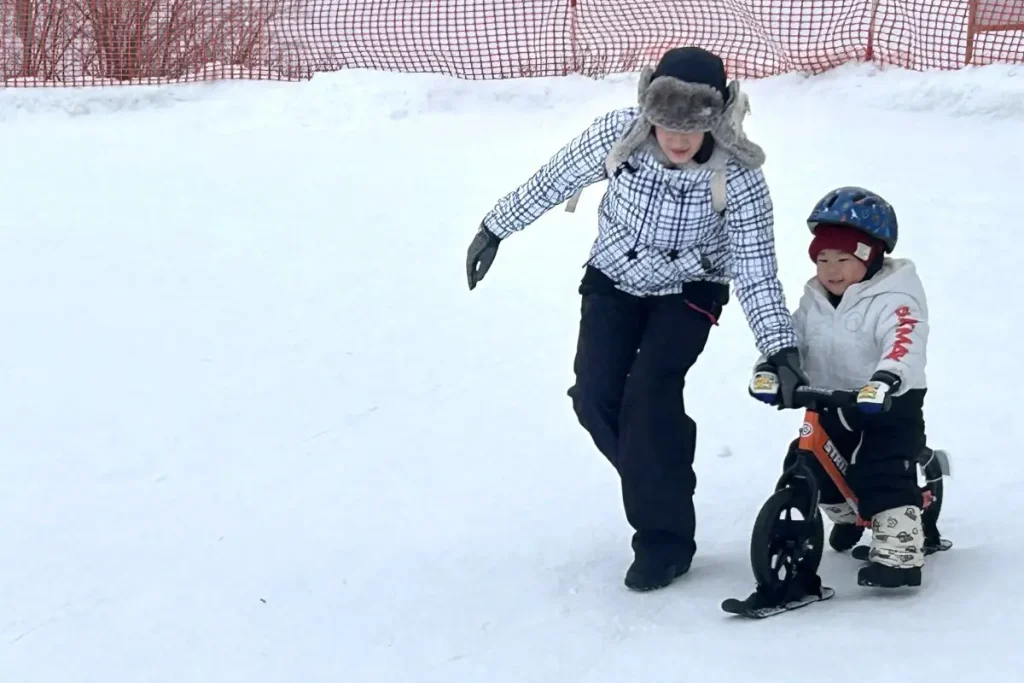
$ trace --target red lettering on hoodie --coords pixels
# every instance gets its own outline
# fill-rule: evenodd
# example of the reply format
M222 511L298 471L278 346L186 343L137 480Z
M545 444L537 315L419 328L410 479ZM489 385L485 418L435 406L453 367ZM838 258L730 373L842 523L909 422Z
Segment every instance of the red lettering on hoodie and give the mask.
M910 317L910 308L906 306L901 306L894 312L898 320L895 338L893 345L891 349L885 358L898 362L909 353L909 348L913 342L911 335L918 324L919 320Z

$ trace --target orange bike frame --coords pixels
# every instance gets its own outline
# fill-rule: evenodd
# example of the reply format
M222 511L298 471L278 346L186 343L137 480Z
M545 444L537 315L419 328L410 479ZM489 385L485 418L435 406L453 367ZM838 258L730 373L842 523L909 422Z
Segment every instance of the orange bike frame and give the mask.
M869 522L860 518L858 500L846 480L846 472L850 464L834 445L831 439L821 426L817 412L810 410L806 410L804 422L800 430L798 448L812 453L857 515L857 523L862 526L869 526Z
M859 512L858 499L846 481L846 473L850 464L835 446L831 439L821 426L817 412L808 408L805 412L804 422L801 427L798 448L812 453L857 515L857 525L870 527L870 522L862 519ZM923 492L923 500L922 509L927 509L933 503L933 493L929 490Z

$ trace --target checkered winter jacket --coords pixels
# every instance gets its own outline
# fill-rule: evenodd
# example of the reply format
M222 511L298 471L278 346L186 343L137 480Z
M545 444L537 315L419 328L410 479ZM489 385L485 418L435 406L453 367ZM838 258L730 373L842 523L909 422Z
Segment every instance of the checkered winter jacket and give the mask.
M707 163L668 168L659 159L657 144L651 137L627 155L611 174L606 169L606 159L641 114L638 106L613 111L596 119L590 127L560 150L526 182L499 201L483 220L485 227L502 239L524 228L589 185L608 178L608 185L598 209L598 232L588 262L612 279L622 291L641 296L680 293L686 281L734 282L736 293L761 352L769 355L785 347L796 347L797 341L777 273L773 228L773 208L762 170L743 166L719 144ZM713 206L711 185L715 168L726 168L726 210L720 215Z

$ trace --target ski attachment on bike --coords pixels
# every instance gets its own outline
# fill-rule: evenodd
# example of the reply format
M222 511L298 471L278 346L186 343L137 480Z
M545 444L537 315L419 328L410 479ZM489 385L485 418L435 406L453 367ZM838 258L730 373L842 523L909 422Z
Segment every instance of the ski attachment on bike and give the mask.
M761 619L798 609L814 603L830 599L835 595L834 589L822 585L819 577L816 574L798 581L790 581L781 586L781 590L773 591L764 586L760 586L746 599L729 598L723 601L721 607L727 613L748 618Z

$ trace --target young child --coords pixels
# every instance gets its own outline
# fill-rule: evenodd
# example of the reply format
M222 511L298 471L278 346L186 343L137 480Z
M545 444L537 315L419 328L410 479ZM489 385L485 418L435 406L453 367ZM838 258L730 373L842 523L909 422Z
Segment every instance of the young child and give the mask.
M898 226L894 209L877 194L855 186L832 190L817 203L807 221L813 236L808 253L817 267L817 275L809 280L793 318L798 337L803 370L812 386L847 390L858 389L857 410L823 409L819 421L836 446L851 462L847 480L858 497L861 518L871 520L872 542L868 563L858 574L859 585L891 587L920 585L924 558L921 497L914 458L925 445L923 402L926 391L926 348L929 330L925 291L911 260L886 257L897 246ZM836 524L829 542L838 549L850 549L860 539L863 529L855 525L856 515L820 467L821 510ZM778 401L777 370L770 362L760 361L748 389L754 397L772 405Z

